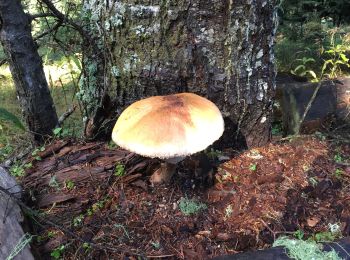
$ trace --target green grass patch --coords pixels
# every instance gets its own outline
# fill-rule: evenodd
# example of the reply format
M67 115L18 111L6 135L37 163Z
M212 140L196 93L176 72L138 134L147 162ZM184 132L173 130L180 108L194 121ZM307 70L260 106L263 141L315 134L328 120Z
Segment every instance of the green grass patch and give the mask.
M25 126L19 102L16 96L16 92L9 68L5 65L0 67L0 97L1 111L5 111L0 118L0 163L10 156L18 153L25 147L31 146L30 136L26 131L21 129L21 125ZM80 71L79 67L73 61L73 59L61 59L59 64L48 65L44 67L45 73L49 84L49 88L55 105L58 117L74 105L79 105L76 99L77 83ZM78 106L74 113L67 118L61 129L59 137L73 136L78 137L82 136L83 132L83 125L82 114Z

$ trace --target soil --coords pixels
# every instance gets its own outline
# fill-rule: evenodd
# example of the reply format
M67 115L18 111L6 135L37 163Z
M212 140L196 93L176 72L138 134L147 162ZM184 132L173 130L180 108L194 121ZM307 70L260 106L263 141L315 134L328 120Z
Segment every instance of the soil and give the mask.
M177 173L169 184L152 187L149 181L150 175L159 167L160 161L156 159L148 159L118 148L113 148L104 143L87 143L71 140L58 140L47 146L45 150L27 161L33 165L20 180L27 193L27 204L32 208L31 217L36 220L31 226L31 233L37 235L33 248L39 259L48 259L53 251L64 259L132 259L153 258L176 259L208 259L216 256L269 247L279 235L292 235L295 231L302 230L307 238L328 230L330 224L339 224L343 236L350 236L350 129L342 128L337 132L278 139L266 146L241 152L226 150L219 153L200 154L187 158L179 165ZM180 209L180 201L184 198L203 203L207 206L192 215L185 215Z

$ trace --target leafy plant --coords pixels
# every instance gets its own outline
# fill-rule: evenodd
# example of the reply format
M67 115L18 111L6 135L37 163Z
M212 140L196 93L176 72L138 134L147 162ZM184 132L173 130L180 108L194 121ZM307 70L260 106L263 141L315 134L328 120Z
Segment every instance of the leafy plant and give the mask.
M250 164L249 169L249 170L254 171L258 170L257 169L257 164Z
M159 249L160 247L160 243L158 242L153 242L152 240L151 244L154 248L155 249Z
M77 216L73 219L73 225L74 227L78 227L78 226L82 225L84 219L84 215L82 214L81 214Z
M334 156L334 161L338 163L341 163L343 160L342 156L340 155L342 154L337 154L335 155Z
M61 127L57 127L59 128L55 128L53 131L54 136L57 138L63 138L71 135L71 131L68 129L63 128Z
M0 120L11 122L15 126L20 129L25 130L25 128L20 119L15 115L10 112L4 108L1 108L0 106Z
M187 216L198 213L198 212L207 208L206 204L197 202L193 200L186 198L181 198L179 205L179 208L182 213Z
M313 70L309 69L308 63L314 63L315 61L315 59L306 57L304 57L300 59L295 59L300 62L301 62L295 69L291 70L291 72L292 74L304 77L305 76L308 74L310 74L311 75L313 79L317 79L316 73Z
M34 159L38 161L42 160L42 158L37 154L40 152L41 152L45 151L45 147L43 146L38 148L37 148L33 151L31 155L36 158Z
M339 179L341 179L344 172L342 171L344 170L342 170L338 168L337 168L334 173L334 176Z
M24 164L24 163L15 162L15 164L10 168L10 172L12 176L17 177L23 177L25 174L25 169L28 169L32 167L32 163L28 163Z
M324 63L322 67L322 73L323 73L330 78L336 78L342 70L342 66L348 68L350 68L349 57L348 59L346 55L349 50L350 52L350 47L342 42L338 44L336 43L335 39L335 35L337 31L336 28L335 30L331 30L331 44L329 49L324 52L325 53L329 55L328 59L324 61Z
M63 254L65 249L65 245L61 245L59 246L52 251L51 254L50 254L53 259L59 259L61 258Z
M298 229L299 230L295 231L293 235L298 239L301 240L304 238L304 232L302 230Z
M122 164L117 164L115 167L114 171L114 175L118 177L120 177L124 176L125 172L125 166Z
M71 180L67 180L65 183L65 187L69 190L71 190L75 187L75 183Z

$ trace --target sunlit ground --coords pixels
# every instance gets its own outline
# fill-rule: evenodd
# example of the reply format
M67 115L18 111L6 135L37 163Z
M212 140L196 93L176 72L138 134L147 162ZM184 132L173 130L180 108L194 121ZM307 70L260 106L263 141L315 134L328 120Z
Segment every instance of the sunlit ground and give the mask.
M64 133L75 136L81 136L83 125L81 113L75 95L78 85L79 70L73 64L66 64L59 67L58 66L48 65L44 67L46 77L49 84L50 91L55 104L58 116L62 115L67 110L74 105L77 105L75 112L64 122L63 129L67 129ZM0 162L6 157L13 153L16 153L26 146L30 145L30 138L26 132L12 125L11 123L0 121ZM4 108L18 117L24 124L19 103L16 97L16 94L10 71L8 66L0 66L0 107Z

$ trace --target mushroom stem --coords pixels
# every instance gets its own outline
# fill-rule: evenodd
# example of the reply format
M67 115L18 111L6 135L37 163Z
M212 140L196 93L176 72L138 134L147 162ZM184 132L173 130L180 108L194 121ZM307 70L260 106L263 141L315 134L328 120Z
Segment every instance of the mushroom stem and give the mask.
M153 184L169 183L172 177L176 170L177 166L177 164L175 164L167 162L162 162L159 168L154 172L150 178L150 182Z

